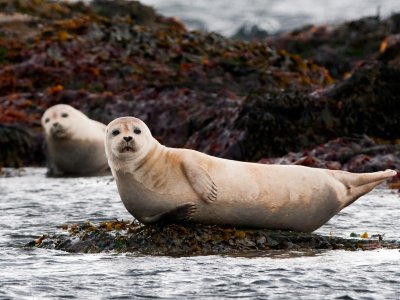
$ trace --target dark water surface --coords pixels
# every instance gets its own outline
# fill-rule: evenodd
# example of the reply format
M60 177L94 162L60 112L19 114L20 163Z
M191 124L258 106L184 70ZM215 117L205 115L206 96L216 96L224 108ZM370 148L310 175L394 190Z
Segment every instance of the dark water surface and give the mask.
M87 221L97 222L112 219L131 219L119 199L115 184L110 177L74 178L46 178L44 168L28 168L20 177L0 178L0 299L27 299L57 298L104 299L158 298L173 299L191 298L308 299L400 299L400 252L396 250L362 251L351 252L341 251L329 251L321 253L275 253L275 255L237 256L162 257L131 254L71 254L60 251L40 249L24 249L23 245L44 233L60 232L59 224ZM397 192L384 189L377 189L343 211L317 232L349 237L350 232L376 234L384 234L385 239L400 239L400 197Z

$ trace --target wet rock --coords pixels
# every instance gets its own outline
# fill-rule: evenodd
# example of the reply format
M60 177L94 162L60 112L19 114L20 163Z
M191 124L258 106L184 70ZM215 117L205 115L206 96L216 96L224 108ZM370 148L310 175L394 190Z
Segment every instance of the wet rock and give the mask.
M27 165L32 164L37 158L41 156L43 160L43 153L36 151L38 143L38 141L33 133L29 130L20 126L16 125L12 125L0 124L0 167L7 167L18 168Z
M254 25L250 26L246 24L242 26L237 30L237 32L231 37L234 39L238 39L250 41L253 40L262 40L271 35L265 30L256 25Z
M79 1L72 2L68 1L57 1L57 2L46 0L25 0L21 1L15 0L0 0L0 10L8 15L15 15L19 13L39 19L43 22L51 20L63 20L72 18L76 16L84 16L95 19L101 17L108 19L121 18L129 18L132 23L156 26L161 26L172 21L156 13L153 8L142 4L137 1L130 1L116 0L111 2L106 0L93 0L90 4Z
M176 21L153 14L152 10L135 2L117 1L96 1L86 4L77 4L29 0L24 2L7 0L0 3L0 8L12 12L22 11L34 17L41 25L33 38L16 40L6 35L0 37L0 94L0 108L6 111L20 113L0 116L0 122L40 130L40 115L49 107L58 103L69 104L81 110L90 117L106 123L122 115L133 115L141 118L148 123L157 139L169 146L194 148L215 155L222 155L242 133L232 127L244 98L250 91L280 87L309 91L326 86L332 81L326 70L283 51L277 51L260 42L246 42L228 39L214 33L206 34L188 31ZM152 17L142 19L148 12ZM44 163L38 159L37 163Z
M363 136L364 137L342 138L338 138L304 151L298 152L292 152L284 156L276 158L266 158L259 161L260 163L279 164L290 164L338 170L343 170L357 173L372 172L388 169L400 170L400 144L395 142L389 143L383 140L376 140Z
M2 0L0 4L0 11L29 14L38 25L31 36L17 39L11 35L0 35L0 123L31 129L38 143L33 146L35 154L43 151L40 116L48 107L60 103L69 104L81 110L91 118L106 123L117 117L131 115L141 118L148 124L157 139L166 146L191 148L213 155L249 161L285 155L290 152L298 152L343 136L363 135L395 141L400 131L398 106L400 61L396 50L398 46L398 15L385 20L371 18L339 25L333 29L305 29L292 34L293 39L317 42L324 41L334 53L340 53L335 65L339 64L341 53L357 45L370 54L374 48L375 55L356 56L366 60L362 63L348 63L353 72L334 84L326 69L289 52L271 47L284 41L284 37L274 37L275 44L270 39L267 43L257 41L247 42L226 38L214 33L189 32L176 21L157 15L152 9L135 2L98 0L87 4L29 0L25 1ZM324 162L315 157L303 159L303 164L324 166ZM44 164L44 155L36 155L30 163ZM305 52L294 47L291 51L308 57ZM332 162L329 168L340 168L337 163ZM368 40L367 35L372 29L372 36ZM385 165L392 159L387 156ZM347 43L341 48L342 40Z
M268 237L267 240L268 246L273 247L275 247L279 245L279 242L270 237Z
M26 247L34 247L84 253L94 253L114 251L119 252L131 252L152 255L190 255L246 253L257 252L261 254L267 254L276 250L319 251L328 249L365 250L370 250L383 248L400 249L400 243L396 241L387 241L380 239L348 239L287 231L239 229L232 227L226 227L199 225L178 225L174 224L166 226L142 226L135 222L131 222L114 220L95 225L89 222L70 225L67 229L63 224L64 232L48 235L44 235L26 245Z
M253 161L266 157L278 156L293 151L299 151L328 141L338 137L364 135L387 140L395 140L399 137L400 127L400 112L397 108L400 104L400 86L398 82L400 75L400 69L391 67L381 62L373 61L364 63L355 69L352 76L327 88L309 93L299 91L281 90L250 94L247 98L242 107L234 128L243 131L242 139L238 140L231 151L236 154L236 158Z
M397 13L386 19L381 19L379 16L367 17L337 25L307 26L290 32L267 38L267 42L271 45L279 49L284 49L292 53L297 53L304 58L309 59L322 66L325 66L333 77L341 79L357 65L360 61L374 59L378 54L379 49L385 50L381 43L385 42L391 36L400 33L400 14ZM388 49L388 54L393 51Z

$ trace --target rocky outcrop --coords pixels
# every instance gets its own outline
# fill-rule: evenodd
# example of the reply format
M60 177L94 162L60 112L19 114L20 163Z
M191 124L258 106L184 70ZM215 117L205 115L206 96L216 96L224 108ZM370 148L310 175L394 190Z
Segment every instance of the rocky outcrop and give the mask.
M235 254L255 252L259 255L272 255L279 251L295 251L307 253L312 253L317 251L341 249L348 250L373 250L383 248L400 249L400 243L396 241L385 241L380 234L369 238L367 232L360 235L352 233L352 238L342 238L287 231L256 230L202 225L179 225L173 224L165 226L142 226L137 223L131 222L113 220L115 221L104 222L96 225L89 222L69 225L62 225L63 233L44 235L26 245L26 247L34 247L60 250L77 253L126 252L131 252L150 255L186 255Z
M247 42L223 37L214 33L204 33L189 31L178 21L160 16L150 8L131 1L94 1L89 4L30 0L23 1L1 0L0 8L1 13L24 13L30 19L17 22L35 22L26 35L23 28L16 34L0 34L0 123L7 127L17 127L30 132L29 144L32 153L44 153L40 116L50 106L60 103L69 104L81 110L91 118L107 123L117 117L131 115L143 119L149 126L158 140L171 147L187 147L217 156L252 161L285 155L290 152L299 152L344 136L365 135L395 144L399 136L399 88L400 64L397 14L385 20L377 18L367 18L323 30L304 29L264 41ZM335 66L345 63L348 67L338 70L349 73L334 82L326 69L302 57L307 57L330 68L329 64L321 63L296 43L305 43L312 53L323 52L317 45L330 45L337 56ZM4 143L5 152L14 154L13 158L0 158L0 165L9 166L44 164L44 154L28 158L12 148L18 144ZM351 62L347 63L348 53L357 44L363 51L354 51ZM11 33L13 27L0 22L0 31Z

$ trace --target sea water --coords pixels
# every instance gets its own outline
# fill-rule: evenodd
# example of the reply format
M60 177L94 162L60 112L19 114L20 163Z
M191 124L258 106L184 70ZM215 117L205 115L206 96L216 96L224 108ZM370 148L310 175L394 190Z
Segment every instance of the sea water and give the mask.
M93 254L73 254L55 250L24 248L25 244L45 233L58 233L62 231L59 225L87 221L95 223L113 219L133 220L119 198L116 185L111 176L82 178L46 178L44 168L26 168L20 175L0 179L0 299L38 299L47 298L114 299L156 298L165 299L209 299L232 298L265 299L400 299L400 250L349 251L337 250L305 253L293 252L283 252L217 256L172 257L109 253ZM360 234L366 232L370 235L381 234L384 239L400 240L400 196L396 190L377 188L346 208L316 232L321 234L348 237L353 232Z
M239 1L213 0L194 0L190 1L184 0L141 0L142 3L152 6L160 13L167 16L176 17L185 23L189 29L194 29L206 31L214 31L226 36L230 36L236 33L241 27L250 28L255 26L272 34L281 31L288 31L300 26L311 24L330 24L357 19L366 16L378 16L385 17L400 10L400 0L325 0L321 1L315 0L243 0Z

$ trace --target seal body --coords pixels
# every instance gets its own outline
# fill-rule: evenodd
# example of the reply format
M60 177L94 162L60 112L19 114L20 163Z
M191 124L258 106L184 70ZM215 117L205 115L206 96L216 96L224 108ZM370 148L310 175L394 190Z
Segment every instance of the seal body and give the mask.
M168 148L158 143L151 135L150 131L141 120L131 117L123 117L115 120L108 125L105 139L106 151L110 166L116 181L121 198L126 208L135 218L144 223L152 223L164 221L189 221L206 224L230 225L246 227L281 229L310 232L320 227L341 210L369 191L389 177L396 175L396 171L388 170L381 172L360 174L290 165L268 165L228 160L210 156L193 150Z
M49 170L48 175L57 176L63 175L82 176L101 175L107 173L109 169L104 147L104 134L106 126L99 122L90 119L81 112L68 105L62 104L58 104L46 110L42 117L41 122L45 132L45 136L48 148L49 160Z

